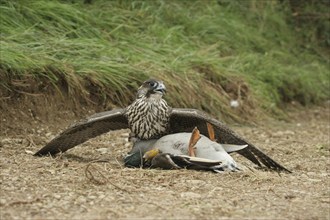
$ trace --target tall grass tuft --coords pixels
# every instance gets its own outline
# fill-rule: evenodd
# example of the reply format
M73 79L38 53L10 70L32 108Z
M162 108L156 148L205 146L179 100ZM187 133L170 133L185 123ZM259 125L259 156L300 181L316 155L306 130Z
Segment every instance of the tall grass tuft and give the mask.
M252 0L244 4L225 1L108 1L96 0L89 4L85 4L81 1L48 1L44 0L22 1L3 0L0 4L0 38L1 42L0 73L2 89L9 96L20 90L25 91L26 87L14 82L26 79L47 82L53 90L73 97L89 100L95 95L106 107L107 104L123 106L131 101L140 82L151 77L162 78L169 88L167 100L174 106L199 108L218 116L222 115L237 120L253 113L255 108L273 112L286 102L297 101L304 105L318 103L330 98L330 85L329 60L302 47L299 38L286 19L287 12L282 4L276 1L263 2L262 7ZM237 98L242 104L237 111L229 107L229 101Z

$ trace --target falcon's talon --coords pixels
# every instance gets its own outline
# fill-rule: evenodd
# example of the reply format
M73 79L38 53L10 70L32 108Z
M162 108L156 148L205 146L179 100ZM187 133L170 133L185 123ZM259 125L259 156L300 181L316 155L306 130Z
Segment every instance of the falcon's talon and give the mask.
M161 81L151 79L142 83L138 90L135 101L125 108L108 111L95 114L66 129L35 154L37 156L41 156L49 154L54 155L60 152L64 152L90 139L113 130L125 129L129 128L136 138L142 140L150 140L162 137L168 134L191 131L194 127L198 127L201 134L208 135L208 130L204 123L208 122L213 127L215 136L222 138L216 142L223 143L229 143L235 145L247 145L247 147L238 151L237 152L259 166L263 165L270 169L290 172L284 167L265 154L261 150L245 140L224 124L201 111L194 109L171 108L163 98L166 91L165 84Z

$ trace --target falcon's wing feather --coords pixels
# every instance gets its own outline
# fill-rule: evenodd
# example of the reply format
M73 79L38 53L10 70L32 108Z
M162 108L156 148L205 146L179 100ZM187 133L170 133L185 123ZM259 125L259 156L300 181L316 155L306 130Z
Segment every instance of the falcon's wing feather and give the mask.
M207 126L206 122L210 123L214 128L216 141L217 139L219 143L228 144L243 145L247 144L247 147L237 152L259 166L261 166L261 163L267 167L276 170L284 170L290 172L284 167L272 159L256 147L242 138L232 130L222 123L212 118L204 112L194 109L190 109L172 108L170 115L169 133L187 132L191 132L193 128L197 126L201 134L208 136Z
M124 129L128 128L128 123L127 119L125 115L125 109L116 109L114 110L108 111L95 114L71 126L56 137L52 140L45 146L37 152L36 151L35 156L40 156L49 154L53 155L60 152L64 152L71 148L88 140L94 137L98 136L111 130L115 130Z

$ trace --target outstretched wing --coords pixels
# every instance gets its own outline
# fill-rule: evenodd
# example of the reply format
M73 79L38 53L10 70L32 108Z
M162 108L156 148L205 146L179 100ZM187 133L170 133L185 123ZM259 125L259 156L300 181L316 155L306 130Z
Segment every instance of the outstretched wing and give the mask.
M170 114L170 118L169 133L187 132L191 132L196 125L202 134L208 136L207 124L206 122L210 123L214 127L215 135L216 140L220 143L227 144L243 145L247 144L247 147L237 152L259 166L263 164L267 167L276 170L284 170L290 172L284 167L275 161L264 153L259 149L253 145L242 138L232 130L222 123L212 118L205 113L201 111L194 109L187 109L173 108Z
M98 113L91 116L73 125L64 131L51 141L45 146L37 152L36 151L35 156L40 156L49 154L53 155L60 152L64 152L73 147L86 141L92 138L100 135L109 131L114 130L124 129L128 128L128 121L125 115L125 109L115 109L115 110Z

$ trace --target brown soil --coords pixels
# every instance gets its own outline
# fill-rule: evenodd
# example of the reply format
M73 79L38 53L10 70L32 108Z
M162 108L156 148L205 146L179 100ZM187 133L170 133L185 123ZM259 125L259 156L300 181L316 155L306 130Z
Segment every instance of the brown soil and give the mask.
M123 167L122 158L132 147L127 142L127 131L112 132L87 142L55 158L46 157L40 158L31 155L59 132L75 120L93 112L85 109L74 112L63 104L28 105L23 99L19 102L1 105L0 163L1 169L0 188L0 219L109 219L120 218L135 219L139 218L150 219L160 218L165 219L213 219L226 218L239 219L243 218L276 219L330 219L330 184L329 177L330 159L330 106L295 110L289 116L289 122L270 120L259 122L257 126L243 127L231 126L239 133L258 146L293 172L292 174L271 172L257 169L243 157L236 155L234 156L245 170L241 172L217 174L213 173L183 170L172 171L132 169ZM106 158L107 162L95 161Z

